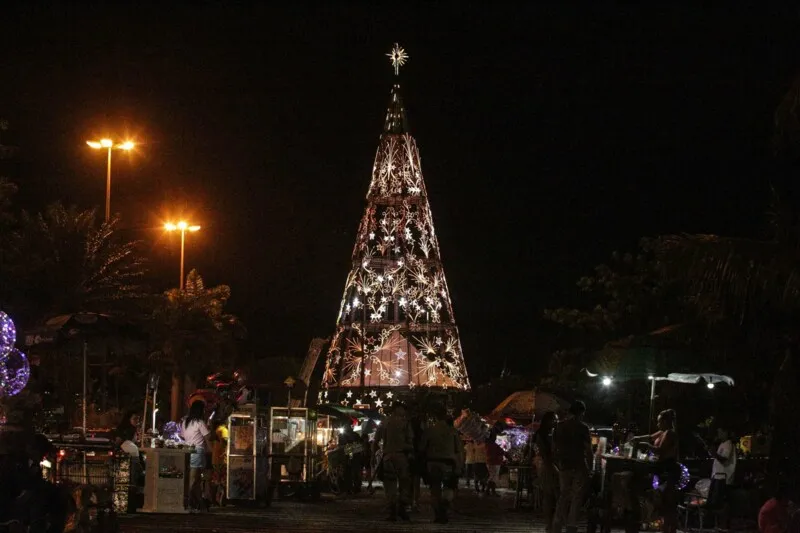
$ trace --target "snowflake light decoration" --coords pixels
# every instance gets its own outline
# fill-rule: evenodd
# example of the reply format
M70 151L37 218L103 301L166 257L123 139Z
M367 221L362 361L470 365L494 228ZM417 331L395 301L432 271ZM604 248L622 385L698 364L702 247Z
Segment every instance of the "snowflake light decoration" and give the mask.
M408 132L399 84L393 84L384 129L378 146L366 199L366 207L360 223L352 256L352 267L346 281L337 319L337 327L327 354L322 383L324 390L332 392L324 401L339 402L345 397L353 399L352 390L364 401L376 404L378 397L384 406L392 397L390 390L408 390L418 387L465 390L470 388L447 284L415 139ZM408 57L404 50L396 44L389 56L397 73Z

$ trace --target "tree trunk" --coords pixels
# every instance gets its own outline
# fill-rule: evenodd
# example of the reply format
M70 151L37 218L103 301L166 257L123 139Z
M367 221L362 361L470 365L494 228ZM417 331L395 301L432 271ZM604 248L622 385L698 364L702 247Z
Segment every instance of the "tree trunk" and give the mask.
M182 404L182 392L183 376L175 369L172 374L171 393L171 399L170 420L175 421L180 419Z
M184 375L183 379L184 387L184 396L187 398L194 392L197 390L197 385L196 381L192 377L188 375Z
M777 487L779 480L791 479L797 474L798 466L796 461L792 459L794 455L798 436L798 422L796 412L796 404L800 383L798 379L798 368L795 351L797 347L792 344L786 351L772 387L772 395L770 406L771 444L768 465L768 483L773 490Z

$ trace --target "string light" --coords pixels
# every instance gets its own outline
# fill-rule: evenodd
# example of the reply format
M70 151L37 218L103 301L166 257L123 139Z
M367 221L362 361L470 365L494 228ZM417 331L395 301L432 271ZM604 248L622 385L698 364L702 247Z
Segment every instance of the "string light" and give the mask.
M682 463L679 463L680 472L680 476L677 485L677 490L683 490L689 485L691 478L689 471L687 466ZM657 474L653 475L652 482L652 489L657 490L661 487L661 482L660 478Z

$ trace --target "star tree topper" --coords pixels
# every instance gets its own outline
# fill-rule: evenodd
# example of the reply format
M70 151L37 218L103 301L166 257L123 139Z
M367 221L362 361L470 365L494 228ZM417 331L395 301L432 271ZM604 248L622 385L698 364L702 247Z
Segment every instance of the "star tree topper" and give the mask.
M409 57L403 48L398 45L398 43L394 43L394 45L390 53L386 54L390 59L395 71L395 75L399 75L399 68L405 64Z

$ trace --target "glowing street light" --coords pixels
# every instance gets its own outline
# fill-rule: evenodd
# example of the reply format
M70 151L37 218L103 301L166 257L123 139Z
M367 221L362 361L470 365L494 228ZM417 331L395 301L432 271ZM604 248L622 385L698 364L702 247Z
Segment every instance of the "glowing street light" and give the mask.
M182 291L184 287L184 269L185 247L185 235L186 231L193 232L200 230L202 226L196 225L191 225L184 221L180 221L176 223L167 223L164 225L164 229L169 232L176 231L180 231L181 233L180 273L180 280L179 287Z
M110 220L111 179L111 155L112 149L118 149L128 151L132 150L135 145L131 140L116 144L110 139L105 138L98 141L86 141L87 145L94 149L107 149L107 180L106 195L105 218L107 224Z
M609 387L612 383L612 379L609 377L604 377L602 380L602 385L606 387Z

